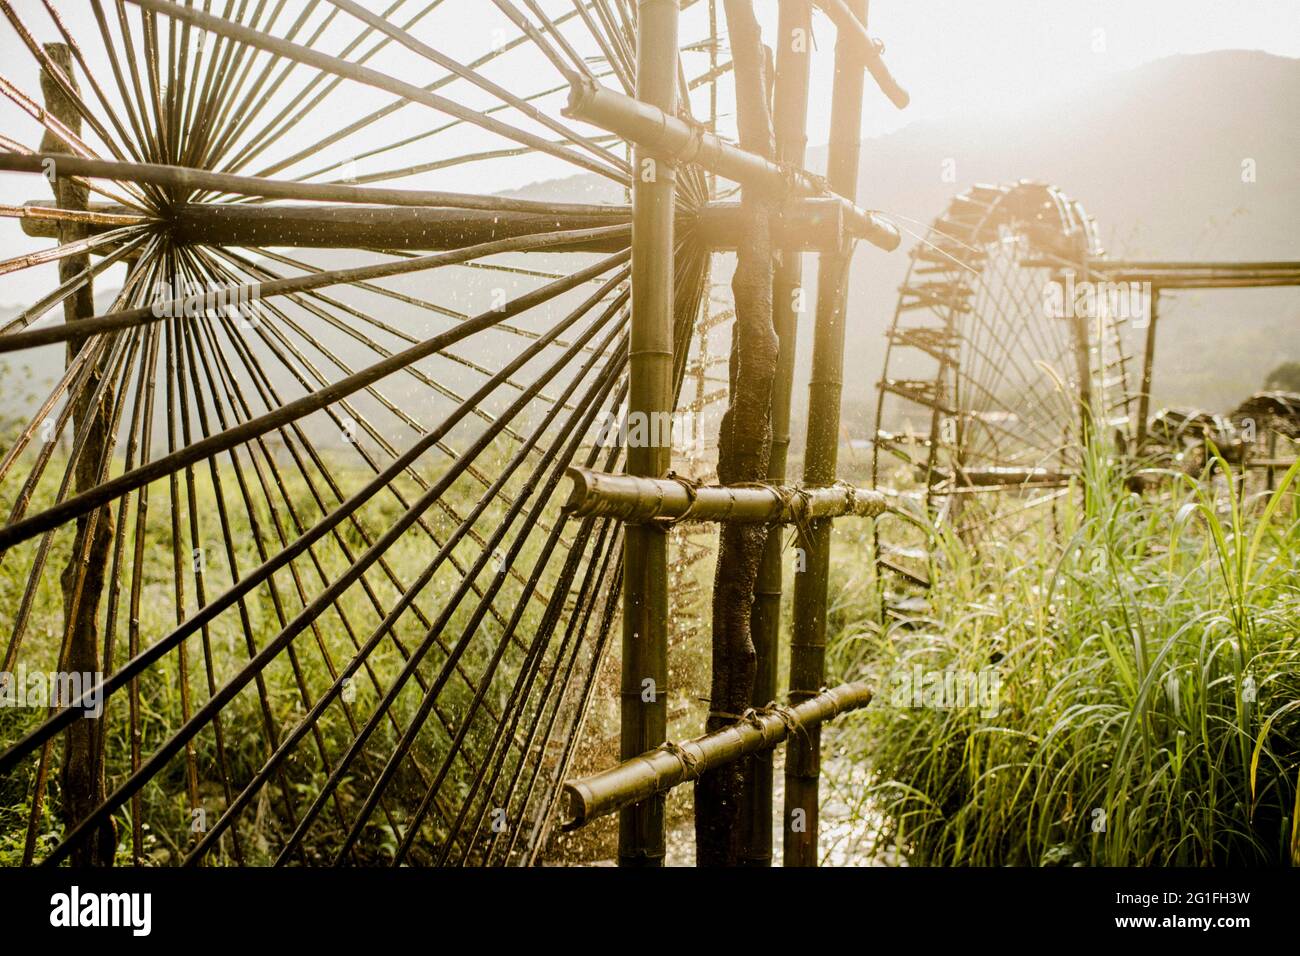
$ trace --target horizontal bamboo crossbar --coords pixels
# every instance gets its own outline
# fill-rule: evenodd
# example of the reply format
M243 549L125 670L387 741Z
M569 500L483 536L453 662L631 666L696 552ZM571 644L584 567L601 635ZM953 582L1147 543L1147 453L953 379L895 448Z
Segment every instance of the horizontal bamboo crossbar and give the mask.
M1154 290L1185 289L1219 289L1300 285L1300 260L1259 261L1169 261L1094 259L1084 263L1088 277L1093 280L1124 284L1131 283L1148 283ZM1064 262L1050 258L1028 258L1019 264L1026 268L1061 268Z
M51 168L59 178L65 176L149 184L185 193L200 192L225 193L253 197L341 203L381 204L407 206L436 206L493 211L530 212L545 215L630 214L630 207L618 204L609 205L556 202L444 191L407 189L336 183L307 183L222 173L186 166L127 162L80 157L62 153L37 152L28 154L0 153L0 171L44 174Z
M844 483L814 488L755 484L736 486L699 485L678 477L655 479L631 475L600 472L573 465L565 472L572 484L563 512L570 517L610 517L637 524L656 520L799 524L813 519L846 516L874 517L893 509L902 496L862 489Z
M564 115L609 131L645 148L683 162L694 163L708 171L778 200L796 196L825 196L830 193L825 180L801 168L780 164L735 146L699 126L605 86L586 76L574 80ZM862 238L888 252L898 247L901 237L896 225L877 212L860 209L842 197L831 197L843 204L847 229L851 237Z
M63 209L50 200L27 202L23 206L0 205L0 217L19 219L21 227L26 235L58 238L63 225L70 222L87 228L89 234L123 226L145 223L148 219L119 206L98 209L95 204L89 204L87 209Z
M460 206L423 206L351 204L273 204L181 203L173 207L165 224L173 243L244 247L359 248L440 251L538 233L575 230L627 223L631 218L631 208L592 206L590 210L553 213L471 209ZM786 201L775 218L773 240L781 249L816 252L837 252L850 237L843 204L834 198L812 197ZM693 230L697 241L710 250L733 250L742 235L742 211L738 202L710 202L693 211L678 211L678 230ZM0 215L19 217L25 235L57 239L61 221L73 217L41 200L18 207L0 206ZM120 206L105 205L75 217L93 235L111 228L151 221ZM550 251L615 251L627 245L624 238L582 239Z
M963 487L1038 485L1056 485L1068 483L1072 478L1078 477L1077 473L1063 472L1037 467L987 467L985 468L964 468L957 471L954 478L953 473L936 469L936 473L950 480L954 480L956 485Z
M797 705L756 709L723 729L680 744L667 744L599 773L563 784L568 803L564 830L574 830L598 818L695 779L707 771L750 754L772 749L794 733L801 733L845 713L865 707L873 696L866 683L854 682L827 689Z

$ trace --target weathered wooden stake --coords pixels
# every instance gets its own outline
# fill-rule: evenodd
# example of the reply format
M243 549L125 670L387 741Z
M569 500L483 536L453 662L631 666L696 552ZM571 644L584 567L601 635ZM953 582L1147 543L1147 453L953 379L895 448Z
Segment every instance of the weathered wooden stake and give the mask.
M638 146L634 151L633 188L632 299L628 414L652 416L672 413L675 165L664 153ZM666 739L668 692L667 647L667 538L665 529L652 525L629 525L625 527L621 708L621 757L626 760L656 747ZM678 9L676 0L638 0L636 97L670 114L676 114ZM622 866L662 866L664 854L664 798L661 793L620 812L619 861ZM627 448L627 473L660 478L670 469L671 439Z
M742 207L747 214L732 285L735 313L729 369L729 404L719 430L718 476L723 485L759 481L766 478L771 444L771 398L779 345L772 324L772 223L775 218L776 203L746 185L742 189ZM766 525L728 523L720 529L712 608L712 662L708 732L715 732L735 720L751 705L756 663L751 634L751 614L758 571L769 529ZM751 0L727 0L724 4L733 57L740 147L770 161L775 154L768 94L771 70ZM695 787L695 822L697 866L737 865L742 842L739 808L743 786L742 763L730 763L700 776Z
M838 254L820 256L803 483L810 486L831 484L835 479L839 432L846 305L852 248L848 246ZM826 612L832 520L820 519L811 522L807 534L798 543L804 551L803 571L795 576L789 698L796 703L817 694L824 682ZM864 75L855 53L857 41L841 29L836 44L827 176L832 189L852 202L857 191ZM820 730L814 729L790 742L786 757L783 858L785 866L816 866L820 756ZM865 25L867 0L848 0L846 5Z

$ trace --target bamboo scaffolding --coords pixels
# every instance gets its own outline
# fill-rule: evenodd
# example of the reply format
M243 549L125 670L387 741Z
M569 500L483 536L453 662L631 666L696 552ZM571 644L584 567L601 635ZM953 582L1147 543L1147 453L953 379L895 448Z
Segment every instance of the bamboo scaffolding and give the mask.
M632 311L629 368L629 414L655 416L669 414L673 405L674 207L677 171L673 157L653 144L636 142L633 159ZM668 613L667 534L662 527L644 524L625 528L620 730L620 753L624 760L656 747L666 739L668 700ZM636 106L669 115L677 113L678 0L637 0ZM665 850L663 797L657 795L624 809L619 818L619 863L624 866L662 866ZM628 475L660 478L671 466L671 438L628 448L626 464Z
M673 788L698 778L704 773L750 754L768 751L788 739L798 739L835 717L868 706L873 694L865 683L857 682L826 689L792 706L754 709L745 718L725 728L680 744L664 744L598 774L566 782L563 789L568 801L568 818L563 828L573 831L607 814L666 793Z
M564 114L618 134L633 142L661 151L681 162L696 164L707 171L779 199L795 196L825 196L829 192L823 179L803 169L781 165L726 142L716 135L671 113L612 90L587 77L574 80ZM886 251L891 251L899 246L900 234L896 226L880 213L859 208L841 194L831 194L843 207L847 231L853 238L861 238Z
M844 483L814 488L770 485L752 486L699 485L677 477L653 479L627 474L608 474L572 465L565 474L573 481L563 511L569 518L614 517L629 523L673 521L798 524L817 519L847 516L874 517L898 507L903 497L859 488Z
M845 324L851 251L822 256L820 260L803 481L810 488L834 482L839 441ZM789 689L791 701L799 702L815 695L823 684L825 668L825 639L832 522L820 519L810 522L799 543L806 551L805 570L795 576ZM785 866L816 866L820 767L820 729L814 728L791 743L786 759L783 857ZM831 187L850 201L855 197L859 166L861 120L864 84L862 72L851 68L855 47L846 30L840 30L836 45L827 174ZM865 23L867 0L850 0L849 6L856 19Z

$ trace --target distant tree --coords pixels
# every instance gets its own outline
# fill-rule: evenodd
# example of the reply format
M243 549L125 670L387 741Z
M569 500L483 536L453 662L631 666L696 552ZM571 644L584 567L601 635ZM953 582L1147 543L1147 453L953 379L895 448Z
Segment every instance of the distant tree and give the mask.
M1292 392L1300 392L1300 361L1289 361L1281 364L1271 371L1265 379L1264 389L1269 391L1278 390Z

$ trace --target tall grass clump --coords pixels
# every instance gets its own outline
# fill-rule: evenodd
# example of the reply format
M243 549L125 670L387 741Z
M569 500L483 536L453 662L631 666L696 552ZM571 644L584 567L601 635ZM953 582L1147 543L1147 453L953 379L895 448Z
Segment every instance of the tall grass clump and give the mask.
M1300 633L1300 522L1294 466L1272 492L1242 493L1243 481L1217 453L1199 482L1184 478L1159 494L1131 494L1116 467L1100 450L1088 456L1081 495L1051 524L1025 530L1013 546L960 540L946 529L935 530L936 568L928 615L918 623L860 626L833 638L832 660L843 676L869 676L879 688L874 705L846 732L845 749L869 768L872 813L861 820L878 846L893 846L918 865L1300 865ZM994 693L963 698L952 689L978 687Z

